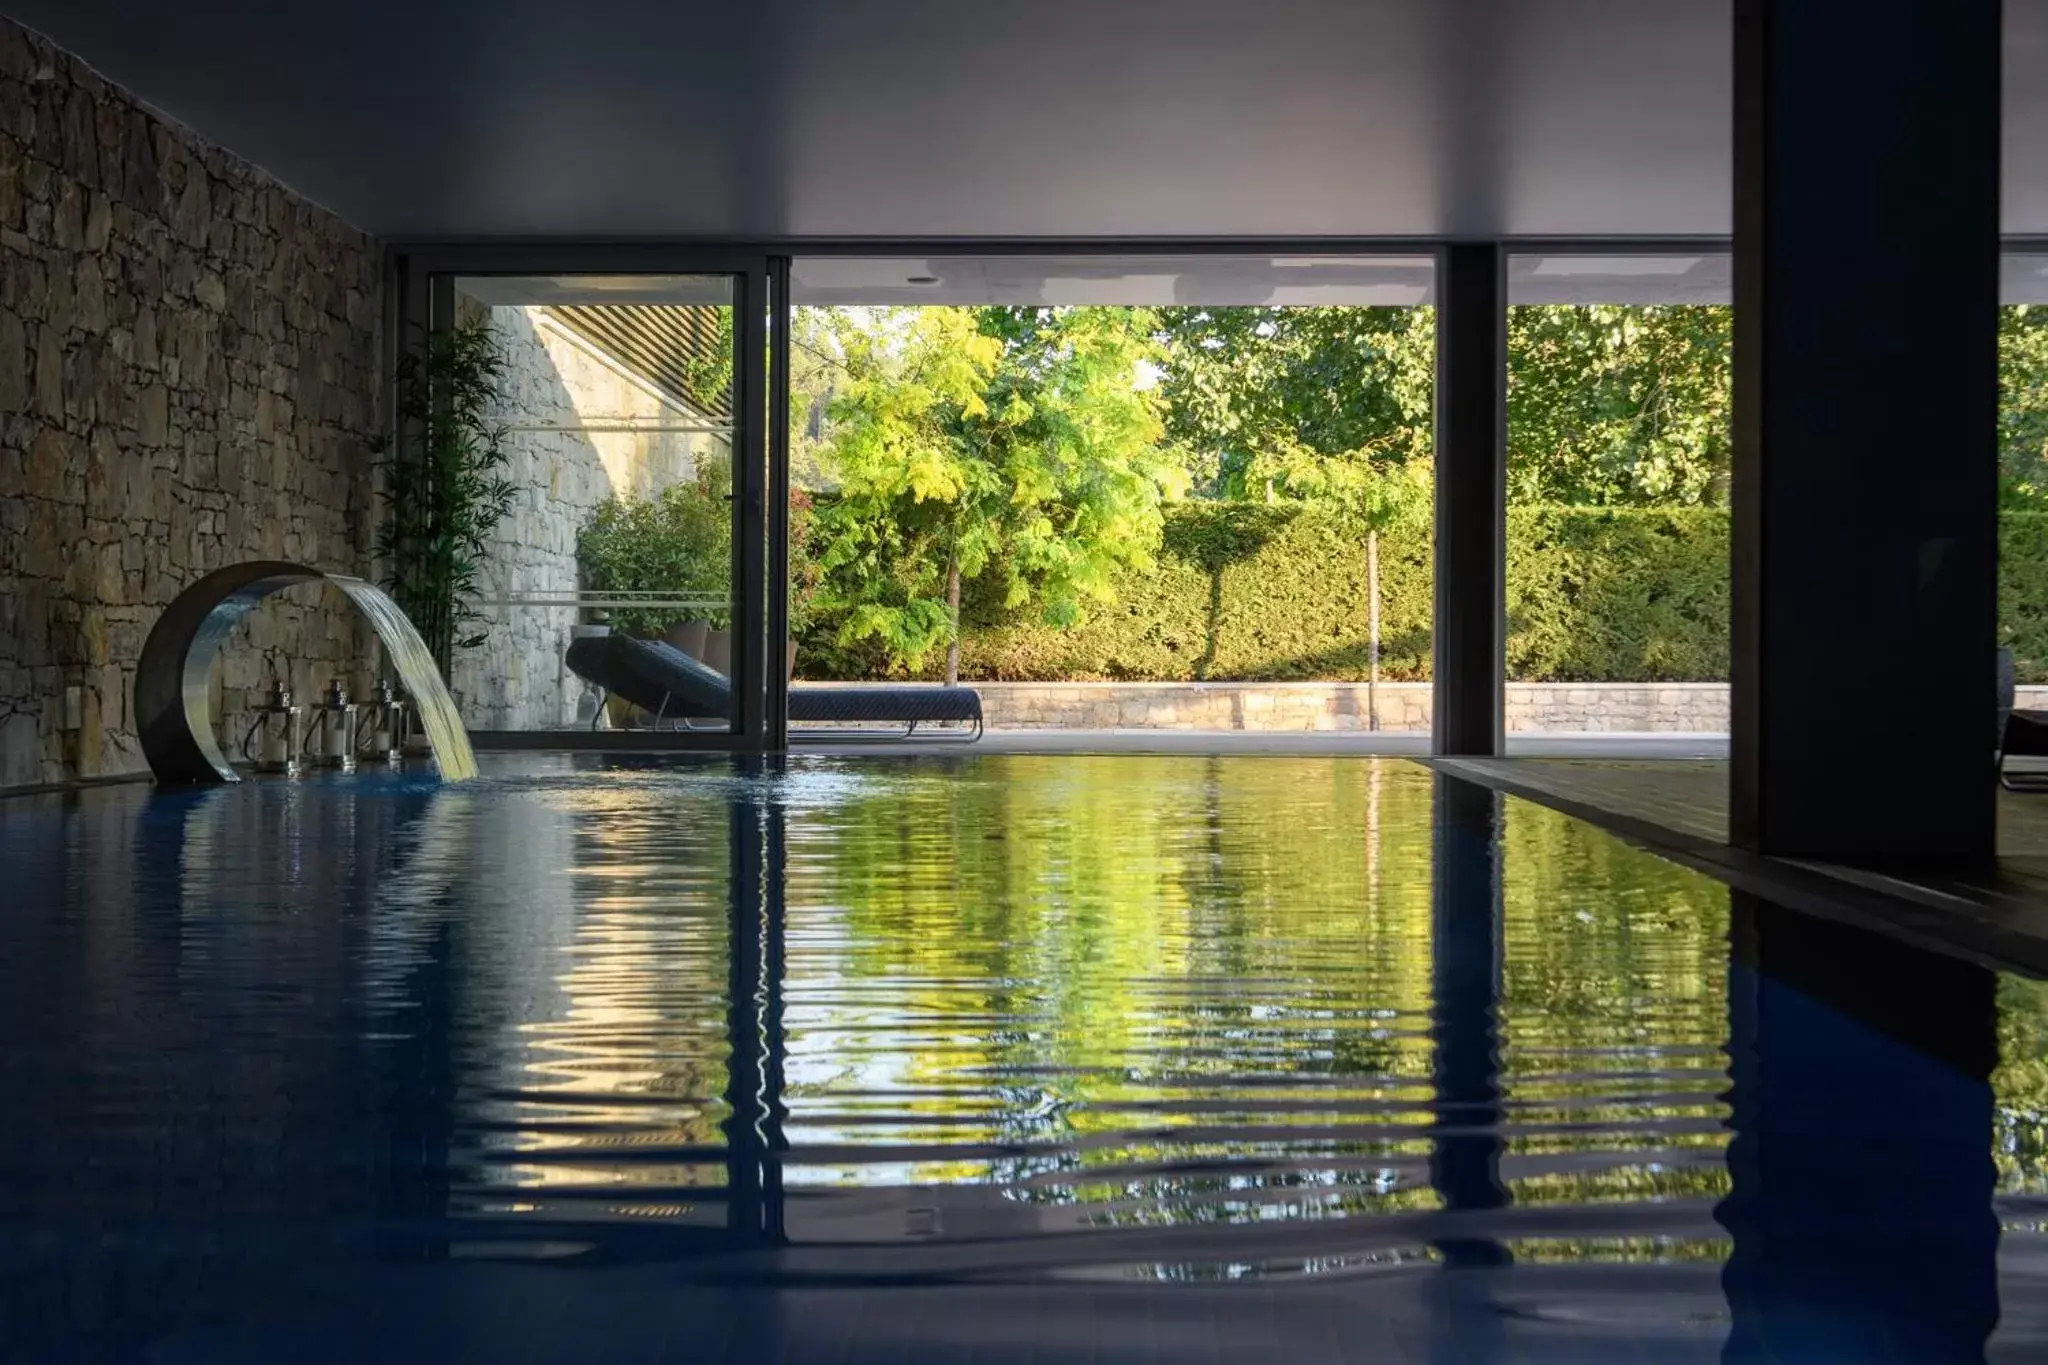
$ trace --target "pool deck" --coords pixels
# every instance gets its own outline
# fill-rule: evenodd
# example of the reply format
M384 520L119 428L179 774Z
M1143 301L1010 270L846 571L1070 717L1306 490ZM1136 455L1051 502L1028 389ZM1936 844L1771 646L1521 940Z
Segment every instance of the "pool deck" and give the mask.
M1979 877L1899 877L1821 862L1764 857L1730 845L1725 758L1655 758L1639 755L1511 755L1504 759L1426 759L1434 769L1543 804L1608 829L1650 850L1711 874L1733 886L1830 917L1880 922L1892 932L1926 946L1961 952L1995 966L2048 976L2048 797L1999 793L1999 865L1996 873Z

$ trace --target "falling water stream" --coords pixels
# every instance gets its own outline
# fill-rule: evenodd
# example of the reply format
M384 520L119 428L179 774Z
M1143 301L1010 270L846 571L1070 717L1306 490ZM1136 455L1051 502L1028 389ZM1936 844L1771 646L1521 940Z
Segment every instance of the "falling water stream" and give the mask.
M366 581L343 575L326 575L326 579L345 594L369 620L418 715L444 781L474 778L478 770L474 753L456 707L427 646L407 616L385 592Z

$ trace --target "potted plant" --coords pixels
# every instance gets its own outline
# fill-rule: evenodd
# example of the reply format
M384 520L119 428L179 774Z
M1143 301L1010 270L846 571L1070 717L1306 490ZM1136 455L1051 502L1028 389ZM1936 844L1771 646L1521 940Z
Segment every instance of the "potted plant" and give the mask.
M641 593L723 599L729 596L731 553L730 466L724 459L705 459L693 475L652 498L614 496L601 504L579 537L578 554L586 588L601 593ZM706 657L710 632L725 630L729 624L730 608L708 605L689 617L669 607L619 607L609 613L613 629L644 638L665 638L699 658Z
M374 549L385 565L385 584L418 630L443 678L449 678L454 647L480 644L482 636L461 637L462 624L474 618L478 569L487 555L490 536L517 496L517 486L506 474L505 429L495 420L507 361L487 321L480 318L429 334L425 344L401 357L396 370L398 439L386 448L384 493L388 513L378 530Z

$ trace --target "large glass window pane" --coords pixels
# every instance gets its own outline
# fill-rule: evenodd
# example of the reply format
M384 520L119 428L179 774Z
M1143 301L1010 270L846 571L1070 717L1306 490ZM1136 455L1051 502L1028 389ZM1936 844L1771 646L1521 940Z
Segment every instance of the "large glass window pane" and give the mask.
M1693 735L1706 750L1718 748L1727 730L1730 621L1728 558L1732 382L1730 257L1696 254L1522 254L1509 259L1506 727L1510 733L1592 733L1640 738L1646 748L1675 735Z
M475 557L471 616L461 628L451 681L465 720L474 730L539 731L611 728L724 731L733 724L729 642L732 625L733 278L694 276L468 277L455 281L455 327L485 330L499 359L495 410L502 458L486 475L504 482L507 506ZM609 674L572 648L579 639L613 635L661 642L695 659L694 685L663 696L623 696L605 687Z
M2048 709L2048 254L2011 253L2003 257L1999 344L2000 540L1999 637L2002 681L2015 683L2014 701L2026 709ZM2016 760L2015 767L2042 766L2030 760Z
M990 727L1004 730L1427 731L1433 576L1430 527L1434 357L1433 261L1425 256L800 258L793 263L791 620L798 682L956 681L979 690Z

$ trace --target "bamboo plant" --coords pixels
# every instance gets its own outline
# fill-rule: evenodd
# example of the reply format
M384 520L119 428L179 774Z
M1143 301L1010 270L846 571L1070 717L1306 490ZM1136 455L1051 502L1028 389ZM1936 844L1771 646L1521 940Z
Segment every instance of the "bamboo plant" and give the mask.
M501 344L486 319L476 318L430 334L424 345L402 356L396 370L399 437L385 461L386 512L374 548L385 566L385 584L420 632L444 678L450 675L453 651L482 643L482 634L463 636L463 626L479 617L475 604L479 574L493 530L510 510L519 488L506 474L505 428L496 420L507 363Z

